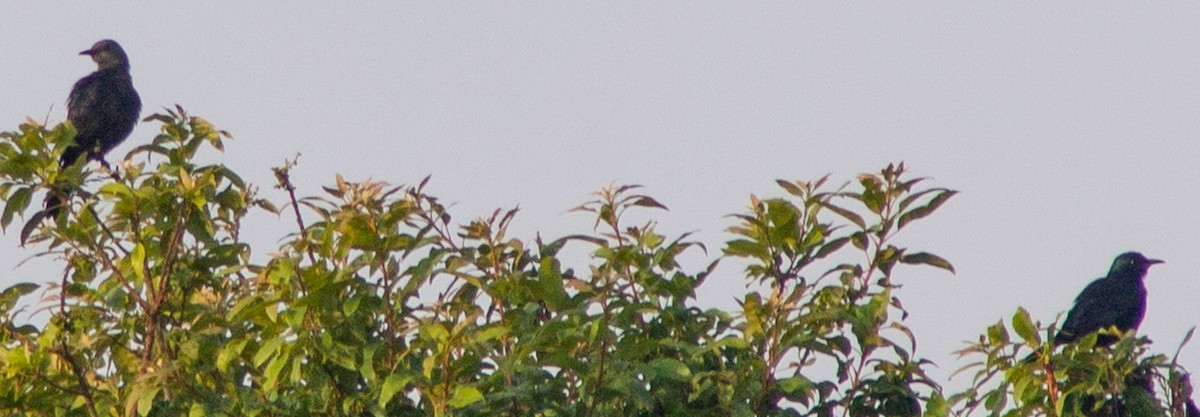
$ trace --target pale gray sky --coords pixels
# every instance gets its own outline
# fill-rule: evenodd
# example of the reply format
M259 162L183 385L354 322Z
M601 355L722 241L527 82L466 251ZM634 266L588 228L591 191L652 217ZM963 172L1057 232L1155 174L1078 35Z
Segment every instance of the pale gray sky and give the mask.
M1044 322L1067 309L1082 286L1105 273L1114 255L1130 249L1167 260L1147 277L1150 307L1141 331L1156 340L1155 350L1170 354L1189 327L1200 324L1199 282L1200 188L1200 3L1020 2L750 2L390 2L322 7L305 3L224 1L185 5L42 2L0 2L0 130L14 130L27 116L61 122L70 85L95 67L77 53L103 37L118 40L129 54L146 114L177 103L234 134L226 154L208 156L233 167L279 202L269 168L298 153L304 154L294 177L304 194L315 194L339 172L349 179L373 178L409 185L432 173L432 193L451 203L461 221L520 204L517 232L524 237L588 231L592 222L584 215L563 213L609 182L640 183L672 211L655 215L666 233L694 232L716 254L725 238L726 215L744 209L749 194L779 195L773 179L814 179L831 172L838 182L900 160L935 185L962 191L936 215L902 235L902 244L944 255L959 268L956 277L931 268L903 268L897 280L923 355L937 361L940 380L963 364L950 353L1022 305ZM57 266L41 260L17 267L35 249L21 249L11 228L0 240L0 285L57 280ZM728 307L745 286L739 268L727 263L700 293L700 303ZM258 255L271 251L292 224L260 213L247 225ZM155 125L141 125L114 156L152 138ZM1186 348L1182 364L1200 372L1200 345Z

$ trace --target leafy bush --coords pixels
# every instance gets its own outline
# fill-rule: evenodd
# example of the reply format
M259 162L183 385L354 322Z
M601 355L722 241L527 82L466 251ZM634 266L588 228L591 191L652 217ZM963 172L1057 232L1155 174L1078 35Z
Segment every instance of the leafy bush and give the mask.
M1111 348L1095 348L1098 334L1105 333L1120 335L1115 328L1091 334L1057 352L1053 343L1055 326L1039 328L1024 309L1019 309L1011 319L1012 328L1020 339L1013 341L1007 326L1001 321L989 327L986 334L958 353L962 356L980 359L963 367L959 372L975 370L971 388L952 397L962 405L959 414L965 415L983 411L990 415L1019 416L1051 415L1060 416L1196 416L1195 405L1190 402L1191 388L1187 373L1177 364L1178 350L1170 361L1165 355L1149 353L1151 341L1147 338L1125 333ZM1182 343L1187 344L1193 334L1190 330ZM1155 392L1163 392L1165 399L1159 399Z
M30 245L63 262L62 277L43 285L20 283L0 293L0 410L13 415L116 415L675 416L941 416L983 408L995 416L1005 413L1008 397L1034 413L1059 415L1086 409L1082 396L1113 390L1107 383L1142 369L1175 371L1157 355L1133 363L1145 350L1143 340L1125 339L1112 359L1086 349L1088 340L1032 363L1015 362L1007 351L1015 346L1001 324L969 350L986 356L976 389L946 397L924 371L930 362L917 356L892 274L900 264L925 265L952 271L951 263L935 255L896 246L894 236L937 210L955 191L922 187L923 179L908 177L904 164L890 166L832 190L825 179L811 182L779 181L784 197L751 200L747 211L736 215L723 254L698 271L677 261L685 251L708 251L687 236L660 235L652 222L629 224L628 212L665 210L665 206L633 186L607 186L575 210L595 218L593 231L550 239L522 239L508 234L517 210L501 210L460 225L427 189L428 178L411 187L338 178L319 195L300 198L290 178L292 163L275 169L278 185L290 198L281 204L259 198L254 187L223 165L200 165L193 157L205 146L220 150L230 135L178 108L146 118L161 125L159 136L125 155L114 178L76 167L60 170L55 161L75 134L69 123L49 128L31 122L0 136L0 195L6 203L0 222L7 229L18 216L35 219L22 230ZM265 210L295 219L297 227L263 265L254 263L239 231L249 210ZM727 258L739 259L751 290L739 298L741 311L701 309L694 292ZM76 189L65 215L44 222L28 214L37 194L58 187ZM1038 370L1054 364L1054 376L1087 359L1108 382L1065 374L1056 391L1038 385ZM49 317L41 325L18 320L20 297L40 290L45 295L37 311ZM977 388L1004 371L1005 382L991 393ZM585 260L562 256L567 245L586 247ZM1027 315L1017 333L1028 337Z

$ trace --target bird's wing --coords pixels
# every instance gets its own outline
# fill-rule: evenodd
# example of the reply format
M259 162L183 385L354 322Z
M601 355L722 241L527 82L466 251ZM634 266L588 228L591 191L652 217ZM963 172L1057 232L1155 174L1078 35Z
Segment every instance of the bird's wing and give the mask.
M1072 340L1102 328L1116 324L1122 313L1109 304L1110 282L1103 278L1092 282L1080 293L1062 326L1060 333L1071 336Z
M68 118L74 126L77 132L83 133L95 131L102 123L101 117L95 109L99 107L101 93L98 89L99 72L95 72L76 82L68 98ZM84 147L91 145L84 143L88 138L77 138L75 142Z

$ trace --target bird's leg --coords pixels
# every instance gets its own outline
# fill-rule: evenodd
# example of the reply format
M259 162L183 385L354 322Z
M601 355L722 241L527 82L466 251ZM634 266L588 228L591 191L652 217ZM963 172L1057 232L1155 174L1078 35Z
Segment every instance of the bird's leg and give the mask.
M111 167L109 163L103 158L99 158L98 160L102 167L103 167L104 171L108 172L110 177L115 181L120 181L119 169L115 169Z

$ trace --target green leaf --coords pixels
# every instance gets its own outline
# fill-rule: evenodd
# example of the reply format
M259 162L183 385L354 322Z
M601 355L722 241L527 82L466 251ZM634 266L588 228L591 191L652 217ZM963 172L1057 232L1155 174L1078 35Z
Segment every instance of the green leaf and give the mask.
M483 399L482 393L477 389L473 387L465 385L461 385L456 387L452 396L449 401L449 405L454 408L462 408L470 405Z
M260 348L253 359L254 366L256 367L260 366L275 353L279 347L284 341L284 336L280 335L265 342Z
M776 182L778 185L790 194L799 197L804 197L805 195L804 191L797 184L781 179L777 179Z
M481 342L497 340L509 333L509 329L498 324L497 325L489 326L477 333L474 338L477 342Z
M900 215L897 225L898 230L904 228L909 222L923 218L931 214L935 211L946 201L957 193L957 191L947 190L943 190L935 196L926 204L904 213Z
M884 206L886 203L887 195L882 188L882 184L879 179L871 175L864 174L859 177L863 190L859 199L872 213L881 214Z
M154 113L142 119L143 122L149 122L156 121L163 124L171 124L175 123L175 119L170 115L166 115L159 113ZM169 113L171 109L167 109Z
M23 211L28 207L31 201L33 188L28 187L20 187L9 196L2 215L0 218L0 227L6 228L12 221L16 213Z
M139 243L134 247L129 256L130 265L133 269L139 281L145 281L146 277L145 264L145 255L146 257L145 247Z
M648 366L653 370L657 376L677 381L689 381L692 375L691 371L687 365L678 360L670 358L659 358L651 361Z
M155 399L162 388L161 386L140 386L135 389L135 393L131 398L137 398L137 410L139 415L149 415L153 406Z
M249 340L241 339L232 342L226 345L217 355L216 366L219 371L224 372L229 372L229 363L240 355Z
M1054 403L1055 415L1059 416L1063 415L1063 411L1068 397L1067 395L1060 395Z
M862 229L866 229L866 224L862 217L852 211L830 203L822 203L822 207L830 210L836 213L842 217L850 221Z
M774 230L772 234L785 233L790 236L794 236L798 233L795 226L798 224L799 211L797 207L788 200L772 198L764 201L768 210L767 215L775 229L788 229L782 231Z
M754 241L743 239L736 239L726 242L725 253L730 256L752 257L761 259L765 259L769 257L767 249L761 244Z
M907 264L922 264L932 266L946 270L952 273L956 273L955 269L950 262L936 255L924 252L916 252L918 253L906 254L900 258L900 262Z
M265 379L263 383L263 388L268 392L273 390L278 382L279 375L283 369L287 366L290 361L289 357L285 355L280 355L273 358L268 365L264 373Z
M118 182L112 182L102 186L98 192L99 195L109 195L122 198L134 198L134 193L126 184Z
M845 245L851 238L844 236L832 240L828 240L821 245L812 259L822 259L835 252Z
M668 210L668 208L652 198L647 196L641 196L631 203L632 205L653 208L660 208L658 209Z
M0 315L8 311L14 306L20 297L27 295L39 288L39 285L31 283L19 283L11 286L0 292Z
M801 250L808 250L823 242L826 237L823 231L818 228L814 228L809 230L807 234L803 236L803 241L801 245Z
M789 396L789 398L795 399L809 396L808 391L813 388L813 384L811 380L801 375L779 379L777 382L781 390Z
M392 399L394 395L402 390L407 383L411 380L411 376L402 376L396 373L388 375L381 389L381 392L378 403L380 407L385 407L388 402Z
M1009 335L1007 329L1001 320L987 329L988 340L995 345L1001 345L1009 343Z
M35 213L22 229L19 238L19 242L23 246L33 232L40 226L42 222L48 215L48 214L44 209Z
M567 293L565 292L564 279L558 268L557 260L551 257L546 257L541 260L538 272L538 279L534 282L530 284L531 290L535 296L544 301L552 309L557 310L567 299Z
M1015 332L1030 346L1036 346L1041 344L1041 338L1038 333L1037 328L1030 317L1029 313L1023 307L1019 307L1012 319L1012 324Z
M358 369L361 373L363 377L368 384L373 383L376 377L375 369L374 356L379 345L371 345L363 349L361 363Z
M352 296L343 302L342 306L342 310L345 315L349 316L353 316L357 310L364 297L362 296Z

